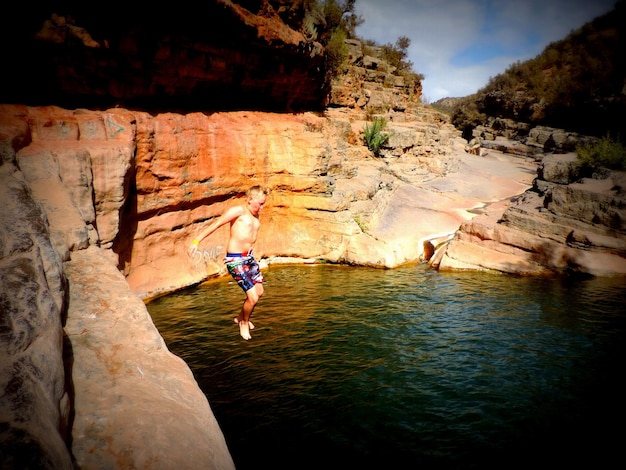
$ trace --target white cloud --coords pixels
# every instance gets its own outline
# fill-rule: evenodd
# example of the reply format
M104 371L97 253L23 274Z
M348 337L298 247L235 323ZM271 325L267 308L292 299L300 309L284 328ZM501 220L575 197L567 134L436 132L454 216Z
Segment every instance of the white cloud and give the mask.
M424 74L423 95L431 102L450 96L465 96L474 92L486 85L489 79L503 72L516 61L525 61L538 55L549 43L562 39L573 30L612 8L616 0L599 0L592 2L585 0L449 0L445 2L434 0L357 0L355 10L366 22L356 30L359 36L381 44L394 43L401 35L410 38L411 42L408 51L408 58L413 64L415 71Z

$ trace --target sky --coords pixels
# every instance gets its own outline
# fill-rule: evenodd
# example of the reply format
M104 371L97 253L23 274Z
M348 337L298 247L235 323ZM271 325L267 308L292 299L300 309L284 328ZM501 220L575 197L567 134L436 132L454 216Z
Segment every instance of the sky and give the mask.
M486 85L490 78L502 73L512 64L518 61L523 62L537 56L551 43L565 38L568 34L594 19L612 10L618 0L356 0L354 12L365 20L356 30L357 37L373 40L379 44L395 43L400 36L407 36L410 40L407 59L413 63L413 71L424 75L422 97L424 102L431 103L445 97L462 97L474 93Z

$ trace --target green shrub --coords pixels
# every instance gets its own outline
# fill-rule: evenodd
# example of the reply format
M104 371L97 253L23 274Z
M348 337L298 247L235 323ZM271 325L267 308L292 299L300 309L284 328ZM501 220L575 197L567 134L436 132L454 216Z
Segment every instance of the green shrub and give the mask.
M329 78L332 79L338 75L343 65L345 64L348 53L348 48L345 42L347 37L345 31L338 28L331 33L329 41L326 46L327 58L327 73Z
M387 122L383 117L375 117L371 124L366 124L363 134L364 139L368 149L372 151L374 155L378 157L382 146L389 140L391 134L381 132L385 129Z
M626 170L626 147L619 142L613 140L609 137L605 137L596 143L582 145L576 148L580 175L584 177L592 175L602 169L622 170Z
M410 39L405 36L401 36L397 39L395 44L387 43L382 46L382 58L392 66L396 68L399 72L412 70L413 64L410 60L407 60L408 54L408 48L410 45Z

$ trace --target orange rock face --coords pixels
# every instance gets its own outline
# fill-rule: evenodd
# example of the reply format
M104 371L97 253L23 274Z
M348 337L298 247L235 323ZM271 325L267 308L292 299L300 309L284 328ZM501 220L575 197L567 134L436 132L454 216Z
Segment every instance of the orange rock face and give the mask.
M226 227L204 240L200 251L191 258L186 251L191 240L215 217L239 200L249 186L259 183L272 190L262 214L262 228L254 252L269 263L289 259L330 261L384 267L420 260L424 240L430 233L453 232L463 218L458 208L477 204L472 198L448 198L433 212L431 198L406 198L407 189L435 176L425 168L442 168L459 158L456 132L449 127L421 122L413 128L405 120L400 124L402 152L387 149L397 164L391 172L388 160L374 158L359 136L366 122L360 113L280 114L258 112L166 114L152 116L147 113L117 109L102 112L45 107L2 106L2 129L16 151L16 161L48 214L52 239L63 259L70 259L72 251L94 244L109 249L133 290L145 298L185 287L224 272L222 260L227 239ZM409 231L403 220L407 216L414 222Z
M357 111L327 111L323 116L315 113L283 114L257 112L156 114L116 109L105 111L68 110L52 107L5 106L0 107L0 130L4 142L15 150L14 162L9 151L4 158L16 165L47 214L52 243L65 261L73 252L95 244L107 249L134 292L146 299L176 290L225 273L223 262L229 229L223 227L202 241L199 251L188 254L190 243L212 220L234 204L242 203L244 193L251 185L260 184L272 191L261 214L262 225L254 254L265 263L324 261L387 268L428 259L439 269L492 269L536 275L574 267L601 274L597 266L623 265L623 246L606 233L579 220L575 231L558 229L569 226L596 202L620 200L614 189L580 200L575 185L549 187L554 201L547 208L560 219L533 216L533 212L544 203L532 192L514 204L510 199L530 188L538 172L535 161L489 152L481 156L467 154L456 131L441 122L402 119L388 127L394 136L376 159L363 143L364 116ZM531 222L541 228L550 242L536 241L538 229L523 230ZM605 220L614 221L616 212L610 208ZM588 253L597 244L605 254ZM486 205L487 217L474 217Z
M164 114L138 126L136 168L136 229L127 252L121 252L122 258L130 261L125 270L130 284L140 292L156 284L171 288L165 283L175 281L170 287L184 286L223 271L222 261L228 233L225 227L202 242L200 253L190 258L186 253L191 240L214 217L218 216L228 207L239 202L246 189L255 184L261 184L272 190L261 216L262 229L255 251L257 256L326 257L337 259L346 242L345 235L356 228L335 215L336 205L332 200L333 177L328 175L334 152L323 130L327 125L326 120L313 114L285 115L251 112L205 114L197 113L186 115Z

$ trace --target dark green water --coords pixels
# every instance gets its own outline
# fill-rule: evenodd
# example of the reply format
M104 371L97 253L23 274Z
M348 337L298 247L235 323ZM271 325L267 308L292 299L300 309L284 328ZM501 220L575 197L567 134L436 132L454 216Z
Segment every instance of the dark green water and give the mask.
M274 266L264 270L266 292L252 318L256 326L248 343L241 339L232 318L237 314L244 296L238 287L224 278L153 301L147 307L171 351L185 359L210 402L239 470L266 468L429 468L524 468L539 466L608 468L608 461L624 460L622 448L626 443L626 388L623 384L626 361L626 283L624 279L540 279L477 273L440 273L421 265L388 270L343 266L322 265L314 266Z

